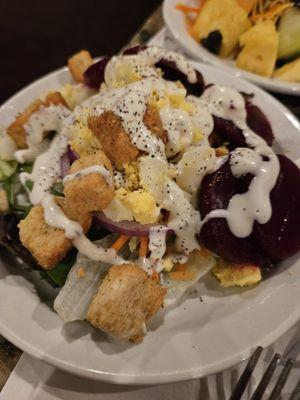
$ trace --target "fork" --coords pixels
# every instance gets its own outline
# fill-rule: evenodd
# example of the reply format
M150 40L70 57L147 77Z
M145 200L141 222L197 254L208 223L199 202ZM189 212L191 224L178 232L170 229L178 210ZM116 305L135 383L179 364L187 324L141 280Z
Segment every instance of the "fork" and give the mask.
M259 345L249 360L233 391L229 400L240 400L245 390L263 350L264 349ZM274 373L281 358L281 354L276 353L267 367L254 392L252 395L250 400L258 400L262 399ZM279 400L282 390L288 379L290 373L295 361L293 359L289 358L286 362L280 374L268 399L269 400ZM289 399L290 400L300 400L300 379L299 379Z

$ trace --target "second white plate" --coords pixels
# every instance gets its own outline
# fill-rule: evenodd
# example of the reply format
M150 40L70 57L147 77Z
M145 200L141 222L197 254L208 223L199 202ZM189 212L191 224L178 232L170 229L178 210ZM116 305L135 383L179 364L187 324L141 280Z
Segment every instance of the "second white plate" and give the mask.
M179 2L179 0L164 0L163 9L163 15L166 26L174 37L179 43L185 52L195 59L197 59L232 73L236 77L240 77L252 82L270 91L293 95L300 95L300 83L293 83L285 82L270 78L262 77L262 76L245 71L236 67L234 60L226 59L222 59L206 50L201 44L196 42L188 33L186 27L184 17L182 12L176 10L176 6ZM193 0L190 0L189 4L193 4Z

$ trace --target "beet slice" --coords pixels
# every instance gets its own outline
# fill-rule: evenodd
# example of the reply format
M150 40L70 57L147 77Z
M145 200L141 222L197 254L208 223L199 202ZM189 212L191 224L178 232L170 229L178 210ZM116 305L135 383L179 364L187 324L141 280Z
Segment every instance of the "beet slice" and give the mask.
M198 96L199 96L203 93L205 85L204 80L202 75L199 71L195 70L197 79L195 83L190 83L187 78L187 76L178 69L175 62L167 60L162 58L159 62L154 65L162 70L164 79L172 81L180 81L184 85L187 90L188 94L192 94ZM136 45L127 49L123 51L123 55L134 55L147 48L147 46Z
M300 251L300 215L299 211L300 205L300 170L293 162L283 155L279 155L280 171L277 181L270 195L272 207L272 217L265 225L255 222L252 234L246 238L238 238L232 234L225 219L218 218L209 220L203 227L199 235L199 240L209 249L229 262L242 264L247 263L253 263L261 267L270 266L274 263L285 259ZM238 179L233 177L228 159L215 173L205 176L198 194L198 207L202 220L211 210L221 208L226 209L231 198L235 193L243 193L247 190L253 177L249 174Z
M140 45L137 45L130 47L124 50L122 54L125 55L135 55L139 53L141 51L146 49L148 47L146 46Z
M283 260L291 256L300 250L300 169L289 159L282 155L278 155L280 166L280 172L275 186L271 192L270 196L272 207L272 218L265 224L261 225L255 222L254 231L254 236L263 251L275 262Z
M248 125L253 131L264 139L270 147L272 145L274 138L271 126L269 122L264 114L259 107L253 104L250 100L246 99L245 101L245 105L247 113L247 117L246 121ZM231 147L246 147L247 145L241 129L238 128L232 121L228 120L215 116L213 116L214 122L214 132L230 143Z
M233 148L238 147L246 147L246 143L242 130L237 127L232 121L228 120L215 116L213 116L214 123L214 127L213 131L218 135L222 137L224 141L228 141Z
M188 93L196 96L200 96L203 93L205 85L204 80L202 75L199 71L195 70L197 79L195 83L190 83L187 78L187 76L178 69L175 62L163 59L162 58L155 66L160 68L162 70L164 79L172 81L180 81L185 87Z
M221 218L215 218L208 221L203 227L198 238L203 245L211 251L220 256L225 260L232 263L245 264L251 263L262 267L270 264L269 260L260 250L252 236L245 238L238 238L232 234L225 219ZM226 209L232 196L236 193L241 193L247 190L253 176L248 175L242 178L235 179L231 172L229 158L216 172L205 176L198 194L198 207L202 220L211 210L218 209Z
M272 145L274 139L274 135L270 123L265 115L258 106L254 105L250 100L246 99L245 104L247 112L247 118L246 122L251 129L265 140L269 146L273 146Z
M105 69L107 64L110 59L109 57L105 57L100 60L89 67L84 73L84 83L88 86L95 89L99 89L100 85L104 82L104 77Z

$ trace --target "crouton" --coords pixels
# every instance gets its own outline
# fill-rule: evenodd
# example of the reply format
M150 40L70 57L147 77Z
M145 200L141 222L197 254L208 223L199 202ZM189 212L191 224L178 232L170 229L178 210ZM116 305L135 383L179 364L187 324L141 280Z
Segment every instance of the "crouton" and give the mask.
M114 188L107 181L104 176L103 176L97 172L92 172L87 175L74 179L66 183L64 189L64 193L68 207L78 213L84 213L92 211L101 211L108 206L114 195ZM88 167L98 165L103 166L112 173L112 169L111 162L101 150L100 150L95 153L80 158L73 163L68 174L74 174Z
M20 221L19 225L20 233L20 239L22 243L31 253L37 261L40 266L47 270L55 266L66 254L72 248L72 243L70 239L66 238L64 231L60 229L51 227L45 222L44 215L44 211L42 206L36 204L30 211L26 218ZM91 224L92 218L90 214L75 213L67 207L65 199L56 197L57 204L61 207L65 214L71 219L79 222L83 228L83 232L87 232Z
M126 163L136 160L139 154L139 150L131 142L128 133L123 129L120 118L111 111L107 111L98 116L90 116L88 119L88 126L99 140L105 153L114 165L119 167Z
M46 97L45 100L44 102L43 100L43 105L44 107L48 107L52 105L57 105L55 106L62 105L67 108L68 108L67 102L66 101L60 92L49 92Z
M93 63L93 59L88 51L84 50L81 50L83 51L78 52L68 59L68 66L71 73L75 81L79 82L84 83L84 73Z
M15 120L7 129L7 133L15 142L19 148L27 148L26 137L26 133L24 125L28 122L31 116L36 112L43 106L48 107L51 105L58 105L60 104L67 107L65 100L59 92L50 92L47 96L45 100L38 99L31 103Z
M154 106L152 105L148 105L143 120L144 123L151 132L162 140L165 145L168 141L168 135L167 131L163 128L158 109Z
M139 266L132 264L124 264L119 266L112 266L100 286L89 307L87 315L87 320L96 327L108 333L125 341L140 342L143 338L144 334L145 322L157 312L162 306L166 290L158 283L151 279L145 271Z
M0 190L0 212L5 212L9 210L9 204L6 191L4 190Z

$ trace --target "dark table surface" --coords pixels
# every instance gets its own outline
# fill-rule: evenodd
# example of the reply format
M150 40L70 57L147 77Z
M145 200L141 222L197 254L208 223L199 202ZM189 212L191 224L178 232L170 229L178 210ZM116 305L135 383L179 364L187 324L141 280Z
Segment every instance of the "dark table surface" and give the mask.
M83 48L89 49L93 56L115 53L125 44L161 2L160 0L106 0L87 0L81 1L59 0L42 1L32 0L0 0L0 104L21 88L35 79L66 64L67 57Z
M0 0L0 104L24 86L45 74L66 64L67 58L72 54L81 49L89 49L93 56L116 53L128 43L144 43L163 26L161 10L156 8L161 4L161 0L109 0L105 2L101 0L87 0L79 2L67 0L55 0L47 1L27 0L23 2L15 0ZM0 336L0 391L22 352ZM274 96L286 105L300 120L300 97L274 94Z

